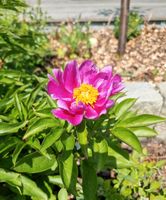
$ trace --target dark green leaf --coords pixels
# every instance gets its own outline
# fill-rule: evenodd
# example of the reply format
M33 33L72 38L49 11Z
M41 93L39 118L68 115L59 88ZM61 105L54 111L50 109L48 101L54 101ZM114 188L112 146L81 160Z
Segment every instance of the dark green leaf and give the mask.
M94 158L96 163L96 167L97 171L98 171L102 170L105 164L106 158L107 160L108 150L108 145L106 140L104 139L100 141L99 142L95 141L93 147L94 154Z
M0 136L1 136L14 133L18 132L19 129L24 127L27 123L27 121L26 121L24 122L23 122L11 124L3 122L0 122Z
M17 162L14 168L14 170L18 172L29 173L37 173L45 171L50 169L55 166L57 166L57 162L54 154L50 154L49 156L50 158L43 156L37 152L36 152L29 154L25 156Z
M84 199L87 200L97 200L97 177L96 172L93 166L90 162L87 161L89 160L86 160L82 161L82 166L81 164L82 170L82 175L83 181L82 185L83 187Z
M20 141L16 146L14 151L12 155L12 161L14 165L15 165L18 157L22 150L26 145L25 143Z
M59 127L55 128L53 128L50 133L46 136L42 144L41 151L43 151L47 149L48 148L58 140L61 136L63 132L63 129Z
M59 166L60 174L62 178L64 184L68 191L75 195L76 195L76 184L77 180L78 172L77 166L75 161L74 158L73 154L69 152L65 152L60 158L59 156Z
M39 133L43 131L48 128L50 128L57 127L57 123L56 119L48 118L43 118L38 120L30 126L24 136L23 139L25 139L31 136L35 136L34 135Z

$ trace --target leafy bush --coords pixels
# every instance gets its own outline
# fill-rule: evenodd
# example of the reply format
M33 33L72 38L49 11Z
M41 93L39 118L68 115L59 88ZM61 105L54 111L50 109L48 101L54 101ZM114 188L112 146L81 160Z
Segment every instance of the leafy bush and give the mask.
M44 30L46 24L45 17L40 8L33 9L30 11L26 12L27 6L23 2L18 0L12 1L7 0L1 2L0 11L0 58L2 62L3 67L8 68L14 69L14 68L23 70L25 69L31 71L34 67L42 65L44 61L44 57L49 54L49 45L47 36Z
M127 40L131 40L133 38L138 37L136 36L140 35L141 31L141 25L143 24L143 20L141 16L136 12L133 12L133 11L129 13L128 20L128 25ZM114 33L116 38L120 38L119 37L120 31L119 33L120 27L120 18L118 17L116 17L114 23Z
M18 199L47 200L66 199L69 194L73 194L77 199L94 200L97 198L97 173L104 170L110 170L116 168L125 168L132 167L136 164L130 158L129 153L121 148L121 141L124 142L140 153L143 152L138 137L152 136L156 135L156 131L146 126L163 121L161 117L149 115L138 115L129 109L134 105L136 100L131 98L123 100L119 104L117 100L124 94L120 93L112 97L116 102L116 105L110 109L108 113L97 120L87 120L78 126L73 126L63 121L56 118L51 114L51 110L57 107L56 102L49 97L45 90L46 78L15 71L0 70L0 87L1 91L0 98L0 181L0 199ZM130 168L132 173L134 168ZM119 174L118 180L121 179Z
M139 157L141 156L137 154L139 153L134 152L131 157L132 161L136 164L135 165L127 169L115 169L116 175L114 179L109 179L105 180L101 178L99 180L99 189L100 195L104 196L106 200L140 200L144 199L153 200L164 200L166 197L166 190L164 186L164 181L159 173L160 169L165 165L166 161L162 160L157 162L152 161L150 162L145 160L145 156Z
M61 45L57 50L57 56L60 58L64 58L62 57L66 56L71 59L73 59L77 57L78 56L85 58L89 58L90 56L90 46L91 48L90 42L90 38L89 23L84 24L84 25L79 22L74 22L76 23L68 23L67 25L63 24L61 25L56 34L56 38ZM61 47L64 45L64 48Z

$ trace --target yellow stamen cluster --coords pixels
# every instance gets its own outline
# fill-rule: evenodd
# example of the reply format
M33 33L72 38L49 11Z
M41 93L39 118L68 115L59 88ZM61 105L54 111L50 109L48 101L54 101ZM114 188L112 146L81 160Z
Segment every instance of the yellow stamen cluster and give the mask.
M80 84L82 85L78 88L75 88L73 92L73 97L75 98L76 102L76 103L81 102L87 105L90 104L88 105L94 106L92 105L96 102L98 95L98 90L91 85L89 84Z

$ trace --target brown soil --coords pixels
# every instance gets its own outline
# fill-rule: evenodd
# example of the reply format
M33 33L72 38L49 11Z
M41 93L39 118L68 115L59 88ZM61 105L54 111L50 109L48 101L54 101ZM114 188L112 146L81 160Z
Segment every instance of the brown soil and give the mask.
M107 65L112 65L115 72L121 74L124 78L124 80L141 81L139 80L146 81L153 81L158 82L166 80L166 27L162 28L158 28L153 25L146 25L139 36L129 41L126 46L126 53L120 57L117 53L118 40L114 36L112 28L104 28L97 30L93 30L90 38L91 44L90 55L91 53L90 59L94 60L96 64L100 67ZM54 66L60 67L65 62L71 59L69 56L63 56L61 59L56 56L53 60ZM61 48L66 50L67 47L59 43L55 38L51 38L51 43L56 55L57 48ZM81 52L81 56L77 56L76 59L81 62L84 59L80 57L87 51L86 48L83 44L80 51Z
M111 64L114 68L115 71L126 77L127 80L135 80L133 81L142 80L147 81L151 80L156 81L162 81L166 80L166 28L156 28L158 27L147 25L149 26L145 26L140 35L140 36L129 41L126 46L126 53L121 58L117 54L117 50L118 42L115 38L113 33L111 29L104 29L97 31L93 33L93 37L96 38L96 43L92 49L92 57L99 65L99 66Z

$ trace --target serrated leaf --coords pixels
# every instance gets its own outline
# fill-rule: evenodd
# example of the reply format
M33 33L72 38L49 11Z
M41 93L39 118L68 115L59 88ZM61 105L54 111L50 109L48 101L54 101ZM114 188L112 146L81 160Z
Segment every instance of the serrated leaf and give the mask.
M57 167L57 163L56 158L54 154L50 154L49 157L51 158L48 158L42 155L37 152L35 152L30 154L29 154L20 159L16 164L14 168L15 171L23 173L37 173L45 171L50 169L56 164Z
M123 101L116 105L115 110L114 111L117 118L120 118L122 116L135 104L136 100L135 98L130 98L123 100Z
M39 133L43 131L48 128L52 128L57 126L57 121L55 119L49 118L43 118L38 120L30 126L24 136L23 139L25 139L31 136L35 136L34 135Z
M127 129L122 127L118 127L111 130L111 132L112 134L123 142L127 144L137 151L141 153L142 152L142 148L140 143L138 139L134 133Z
M62 178L64 184L68 191L75 195L76 195L76 185L78 173L78 171L76 163L74 159L74 155L73 154L69 152L65 152L62 156L59 157L59 166L60 174Z
M83 182L82 184L83 188L84 199L87 200L96 200L97 198L97 177L96 172L93 165L89 162L87 161L89 160L83 160L81 165Z
M147 127L138 127L134 128L129 128L129 130L130 130L138 137L152 137L157 135L157 133L154 129Z
M134 116L136 117L129 118L117 124L118 127L127 127L125 128L132 127L139 127L146 126L162 122L166 120L165 118L159 116L147 114L141 114L143 115Z

